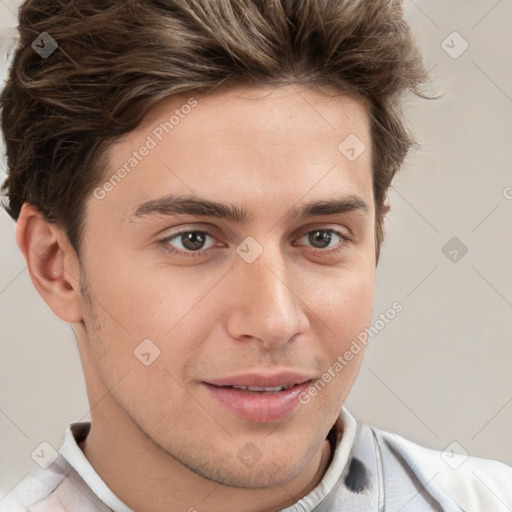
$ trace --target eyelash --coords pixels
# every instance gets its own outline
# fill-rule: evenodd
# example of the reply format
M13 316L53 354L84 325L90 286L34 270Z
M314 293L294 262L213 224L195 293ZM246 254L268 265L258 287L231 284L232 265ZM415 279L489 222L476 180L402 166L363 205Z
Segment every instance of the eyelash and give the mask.
M206 229L200 230L192 230L188 229L174 234L159 241L159 244L165 252L175 255L193 258L202 257L208 250L216 248L204 249L200 249L196 251L185 251L171 247L169 244L170 241L178 238L182 235L192 233L198 233L205 234L215 239L215 235L210 231ZM334 229L325 228L327 229L313 229L302 234L297 238L299 239L310 233L317 231L329 233L337 235L342 241L337 244L334 249L327 250L325 249L312 248L314 253L320 253L329 255L333 255L345 249L347 245L353 241L352 237Z

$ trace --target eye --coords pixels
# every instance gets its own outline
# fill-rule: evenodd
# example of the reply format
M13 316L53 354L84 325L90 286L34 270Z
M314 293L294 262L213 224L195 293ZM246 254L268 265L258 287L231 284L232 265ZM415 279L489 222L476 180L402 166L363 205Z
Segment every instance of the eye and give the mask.
M184 230L167 237L159 241L159 245L167 252L175 255L187 257L199 257L203 255L210 249L214 248L220 244L215 244L215 236L211 231L205 230ZM307 243L311 243L313 252L330 255L338 252L344 249L352 239L347 235L335 229L315 229L307 232L300 237L298 241L305 239ZM293 246L304 245L293 241ZM212 240L208 245L208 239Z
M176 254L193 257L216 245L214 244L205 248L206 243L208 238L214 239L214 235L210 231L204 230L189 230L179 232L160 241L161 245L165 251ZM177 247L173 245L177 243Z
M344 249L352 239L347 235L339 231L332 229L316 229L303 234L298 240L306 239L307 242L312 244L314 251L330 254L335 253ZM302 245L296 243L293 245Z

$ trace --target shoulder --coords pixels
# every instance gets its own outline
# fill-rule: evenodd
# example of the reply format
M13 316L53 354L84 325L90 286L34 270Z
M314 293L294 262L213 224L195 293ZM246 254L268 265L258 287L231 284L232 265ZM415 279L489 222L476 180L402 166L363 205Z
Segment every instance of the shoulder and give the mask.
M391 448L399 453L418 471L422 472L428 480L434 484L464 511L491 510L495 512L508 511L512 510L512 467L498 461L457 453L452 450L451 446L445 451L434 450L420 445L395 434L373 428L380 438Z
M12 489L8 492L0 502L0 512L17 512L37 510L42 512L48 510L60 511L64 509L54 503L48 503L49 497L61 486L71 469L69 463L60 455L51 466L46 469L38 468L32 471L28 474Z
M0 501L0 512L64 512L68 511L79 512L106 512L110 510L93 492L67 460L60 453L58 457L47 469L37 468L28 474L10 491Z

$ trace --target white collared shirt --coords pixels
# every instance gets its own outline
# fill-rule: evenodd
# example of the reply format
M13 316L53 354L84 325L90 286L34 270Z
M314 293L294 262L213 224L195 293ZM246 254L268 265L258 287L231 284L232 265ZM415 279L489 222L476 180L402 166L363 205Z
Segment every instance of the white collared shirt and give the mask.
M320 483L307 495L281 512L377 511L425 512L429 511L500 512L512 512L512 467L496 461L450 453L445 453L423 447L394 434L357 422L344 407L333 428L336 441L332 460ZM37 468L28 475L0 501L0 512L110 512L133 512L111 490L96 472L83 453L78 444L86 438L91 427L88 422L72 422L69 426L57 458L48 469Z

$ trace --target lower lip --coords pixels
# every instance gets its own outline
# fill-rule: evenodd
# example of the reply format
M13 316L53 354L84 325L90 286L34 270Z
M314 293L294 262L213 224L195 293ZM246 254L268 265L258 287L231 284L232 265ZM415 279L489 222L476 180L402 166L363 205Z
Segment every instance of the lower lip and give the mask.
M254 392L226 387L220 387L205 383L203 384L215 398L219 402L239 417L252 421L262 423L274 422L282 419L292 412L298 404L300 394L308 388L310 381L308 381L297 385L289 389L277 392Z

